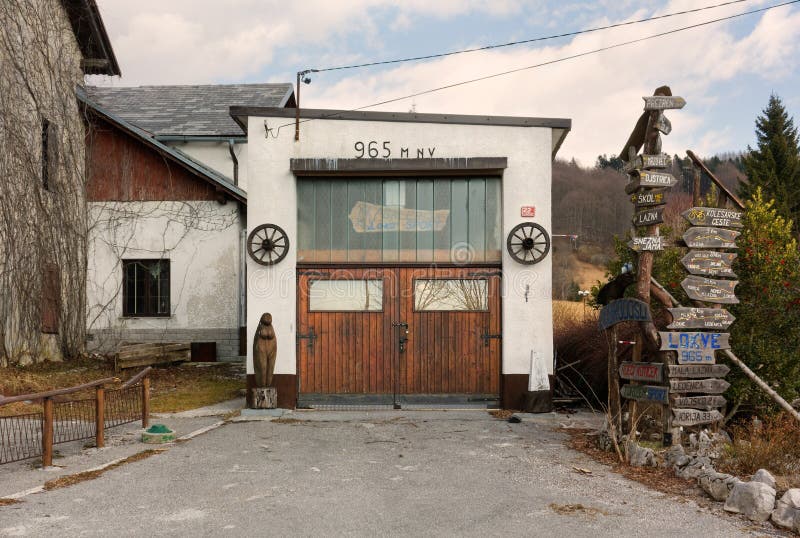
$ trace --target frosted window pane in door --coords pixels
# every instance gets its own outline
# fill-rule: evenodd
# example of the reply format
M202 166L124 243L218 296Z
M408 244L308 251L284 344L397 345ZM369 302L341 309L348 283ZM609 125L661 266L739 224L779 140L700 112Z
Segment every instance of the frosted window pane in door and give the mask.
M309 291L309 311L382 311L383 285L383 280L317 280L310 282Z
M487 280L483 279L417 279L414 283L414 300L415 310L422 311L483 311L488 309L488 289Z

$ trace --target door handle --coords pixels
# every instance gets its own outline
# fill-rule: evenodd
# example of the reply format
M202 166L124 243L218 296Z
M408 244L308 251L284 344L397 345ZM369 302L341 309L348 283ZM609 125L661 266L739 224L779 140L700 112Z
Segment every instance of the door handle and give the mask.
M391 326L400 328L400 335L398 340L399 346L399 350L401 353L405 351L405 346L409 339L408 340L409 331L408 327L408 323L404 322L393 322Z

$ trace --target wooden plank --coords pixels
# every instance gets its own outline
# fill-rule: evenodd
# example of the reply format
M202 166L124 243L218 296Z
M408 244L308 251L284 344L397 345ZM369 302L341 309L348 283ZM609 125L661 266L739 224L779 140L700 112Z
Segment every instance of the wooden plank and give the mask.
M721 364L687 364L683 365L668 365L668 376L671 378L697 378L724 377L729 373L730 369L727 365Z
M645 102L644 110L646 111L672 109L681 109L685 106L686 102L682 97L674 96L644 96L643 99Z
M637 175L631 179L624 189L627 194L631 194L640 188L659 188L657 187L671 188L677 184L677 179L669 173L659 171L637 170L633 172Z
M633 216L632 221L634 225L638 227L643 226L649 226L663 222L663 218L664 206L657 206L636 212Z
M660 331L661 345L660 350L667 350L672 351L676 350L709 349L717 350L730 349L729 337L729 333L707 332L676 332Z
M682 237L689 248L736 248L736 239L740 234L740 232L723 228L705 227L689 227Z
M662 236L643 236L641 237L634 237L628 242L627 246L636 252L651 251L660 251L672 244Z
M722 208L702 207L693 207L683 212L682 216L694 226L706 226L730 228L740 228L744 226L741 221L743 213L742 211Z
M682 307L668 309L673 319L672 323L666 327L669 329L713 329L726 330L733 322L736 318L726 310L719 308L691 308Z
M663 386L641 385L633 385L627 384L620 389L620 393L624 398L634 400L655 402L664 404L668 403L669 392L668 388Z
M735 297L734 288L739 282L735 280L719 280L696 276L688 276L680 284L691 300L710 302L716 304L736 304L740 301Z
M660 153L658 154L645 154L639 155L628 161L623 164L623 171L627 173L637 169L662 169L672 167L672 161L671 156L665 153Z
M158 364L166 364L176 362L185 362L190 360L190 351L186 350L187 351L176 351L156 356L138 357L133 357L124 359L120 359L116 362L119 369L123 369L144 366L150 366Z
M670 392L675 393L694 393L721 394L731 385L724 380L715 378L707 379L669 379L670 388Z
M744 205L738 197L723 184L691 150L687 150L687 154L694 164L704 172L716 185L725 196L732 201L735 205L741 209L744 209Z
M674 426L688 426L718 422L723 419L723 415L718 410L703 410L676 408L672 410L674 418L672 422Z
M691 408L708 410L726 405L727 401L723 396L715 395L708 395L704 396L671 396L671 404L676 407Z
M657 120L654 124L654 128L660 132L665 135L669 135L672 129L672 125L669 119L664 115L663 111L659 112Z
M649 305L637 299L627 298L623 298L612 301L601 309L599 319L600 329L605 330L618 323L625 321L652 321Z
M631 202L634 203L637 209L643 207L661 205L666 204L666 188L661 188L659 189L652 189L633 193L630 198Z
M689 273L700 275L731 277L735 278L736 276L732 269L732 265L737 256L737 253L732 253L704 250L691 250L680 260Z
M619 374L623 379L639 381L646 381L658 383L663 380L663 363L629 362L622 362L619 369Z

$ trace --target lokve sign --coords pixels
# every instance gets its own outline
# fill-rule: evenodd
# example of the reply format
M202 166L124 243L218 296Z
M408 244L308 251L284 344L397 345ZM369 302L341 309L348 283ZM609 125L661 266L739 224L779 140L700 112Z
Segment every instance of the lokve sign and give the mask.
M693 226L711 226L740 228L743 226L741 220L743 212L739 211L721 208L701 207L694 207L683 212L682 216L688 220Z
M693 274L711 276L736 277L732 269L732 265L738 254L704 250L692 250L681 259L681 262L688 271Z
M658 363L628 362L624 362L620 365L619 372L621 378L629 380L642 381L661 382L663 377L663 364Z
M658 207L651 208L635 213L632 219L634 226L647 226L657 224L663 222L663 216L664 206L656 206Z
M736 318L726 310L722 309L708 308L695 308L681 307L668 309L673 319L672 323L667 326L668 329L709 329L726 330L733 322Z
M627 243L628 247L637 252L650 251L661 251L668 245L663 236L644 236L642 237L634 237Z
M710 378L712 379L670 379L670 392L677 393L697 393L720 394L724 392L731 385L723 379Z
M677 179L673 176L665 172L642 170L637 170L633 172L637 174L626 186L624 192L631 194L640 188L647 187L662 187L671 188L677 184Z
M604 330L618 323L626 321L634 321L638 322L651 321L649 305L640 300L629 298L623 298L612 301L601 309L599 319L600 328Z
M672 378L700 378L723 377L729 373L730 369L727 365L721 364L685 364L681 365L668 365L668 375Z
M693 409L673 409L673 417L672 424L675 426L689 426L716 422L722 420L723 416L719 411L715 410L708 411Z
M717 350L730 349L729 333L701 332L667 332L661 331L659 334L661 341L660 351L677 351L679 364L715 364L714 352Z
M735 296L734 289L738 282L734 280L719 280L695 276L688 276L680 283L690 299L700 301L722 304L736 304L740 301Z
M643 401L650 401L664 404L668 403L669 397L669 392L668 387L647 385L625 385L620 389L620 393L624 398Z
M708 410L726 405L727 401L723 396L715 395L707 395L705 396L674 396L672 399L672 404L677 407L683 407Z
M631 202L635 204L636 208L649 206L662 205L666 203L666 191L665 187L660 189L653 189L632 194L631 197Z
M709 227L691 227L684 233L683 238L686 244L690 248L736 248L735 240L740 234L740 232L728 229Z

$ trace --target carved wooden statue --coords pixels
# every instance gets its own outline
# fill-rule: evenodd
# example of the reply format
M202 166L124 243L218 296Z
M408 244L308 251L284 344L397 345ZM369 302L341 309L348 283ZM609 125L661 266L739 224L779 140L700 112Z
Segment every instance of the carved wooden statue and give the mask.
M258 388L266 388L272 385L276 359L276 352L277 348L275 331L272 325L272 317L270 313L263 313L254 336L253 347L253 361L255 377L255 386Z

